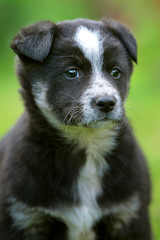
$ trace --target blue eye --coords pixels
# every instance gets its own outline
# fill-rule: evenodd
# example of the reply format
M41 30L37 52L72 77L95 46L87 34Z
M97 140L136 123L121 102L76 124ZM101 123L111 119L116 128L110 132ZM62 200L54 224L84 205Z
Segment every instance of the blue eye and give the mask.
M79 71L76 69L71 69L67 71L66 74L67 78L72 79L80 77L79 76Z
M121 76L121 72L118 68L114 68L111 73L111 76L116 79L119 79Z

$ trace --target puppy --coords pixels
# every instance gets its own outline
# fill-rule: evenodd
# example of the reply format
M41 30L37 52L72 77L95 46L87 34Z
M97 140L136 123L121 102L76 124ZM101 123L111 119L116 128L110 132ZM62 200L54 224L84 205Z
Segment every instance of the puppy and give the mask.
M25 112L16 125L2 140L0 146L0 240L7 240L132 240L151 240L151 234L148 211L148 207L150 200L150 185L149 176L144 157L133 135L125 114L124 106L128 92L133 65L133 61L137 63L137 48L135 39L125 26L113 20L94 21L85 19L70 20L55 24L49 21L43 21L25 28L12 40L11 47L18 56L17 73L22 87L20 91L25 103Z

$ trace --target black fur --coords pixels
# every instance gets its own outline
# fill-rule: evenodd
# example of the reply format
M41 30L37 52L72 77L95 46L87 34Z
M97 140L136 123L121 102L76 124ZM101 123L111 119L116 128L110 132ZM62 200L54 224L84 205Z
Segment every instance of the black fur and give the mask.
M30 240L34 239L45 240L53 239L56 240L67 240L67 227L65 223L48 215L43 216L40 224L34 223L36 233L34 237L28 234L14 225L14 221L10 215L10 199L14 198L30 207L36 207L48 209L53 209L59 206L78 206L80 202L78 195L76 183L81 169L86 162L86 151L78 146L77 142L67 140L60 132L60 130L50 124L40 110L35 101L32 90L34 84L38 82L46 82L48 87L47 96L47 100L52 106L51 111L55 113L62 123L67 113L69 108L75 104L70 97L71 95L78 100L89 84L91 72L90 62L86 60L81 51L72 42L72 36L76 29L80 25L84 25L90 29L96 29L106 35L104 65L106 65L107 73L111 71L114 59L119 63L124 71L123 78L121 82L114 81L107 75L109 80L119 91L124 102L128 92L129 80L132 70L132 60L137 62L137 47L135 39L129 31L122 24L109 20L105 20L101 22L78 19L78 20L62 22L55 24L51 22L42 22L23 29L14 39L11 45L12 49L18 54L19 58L18 68L17 72L22 86L21 93L25 103L26 108L25 112L14 128L3 138L0 144L0 240ZM110 167L110 171L106 171L102 179L103 193L97 200L99 206L103 209L112 207L124 202L134 193L138 193L141 205L138 213L138 217L130 222L118 231L114 231L113 227L117 219L113 214L104 217L94 224L93 228L98 240L152 240L148 212L148 206L150 202L150 182L147 168L144 157L135 140L130 127L124 115L118 124L120 127L115 148L108 154L106 153L105 159ZM63 74L63 70L67 66L75 65L75 59L77 64L85 77L85 85L83 80L76 82L69 80L67 84ZM70 125L77 125L77 120L75 116L70 123ZM77 108L81 114L81 106L77 103ZM60 92L62 91L68 94L64 96ZM82 238L77 240L91 240ZM68 114L66 121L71 117ZM113 47L118 43L118 47Z

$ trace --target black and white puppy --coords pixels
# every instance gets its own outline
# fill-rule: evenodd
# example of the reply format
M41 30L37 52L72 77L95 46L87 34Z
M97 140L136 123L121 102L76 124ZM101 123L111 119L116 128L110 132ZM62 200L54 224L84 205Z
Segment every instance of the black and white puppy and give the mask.
M129 87L129 81L132 71L133 65L132 61L137 62L137 48L135 39L125 26L115 21L110 20L94 21L83 19L71 20L55 24L48 21L43 21L25 28L14 38L11 47L19 57L18 61L17 72L22 87L21 92L27 109L17 124L2 140L0 146L0 240L7 240L134 240L151 240L151 235L148 211L148 205L150 201L150 182L145 160L137 144L127 121L124 107Z

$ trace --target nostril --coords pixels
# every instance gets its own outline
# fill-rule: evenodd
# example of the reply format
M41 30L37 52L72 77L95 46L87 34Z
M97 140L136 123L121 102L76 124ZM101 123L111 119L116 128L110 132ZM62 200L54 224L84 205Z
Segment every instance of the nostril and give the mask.
M108 112L113 110L115 106L116 102L116 100L112 97L108 97L104 98L100 97L101 98L97 98L95 102L96 105L98 109L104 112Z
M109 106L110 108L114 108L115 104L115 102L114 101L110 101Z

